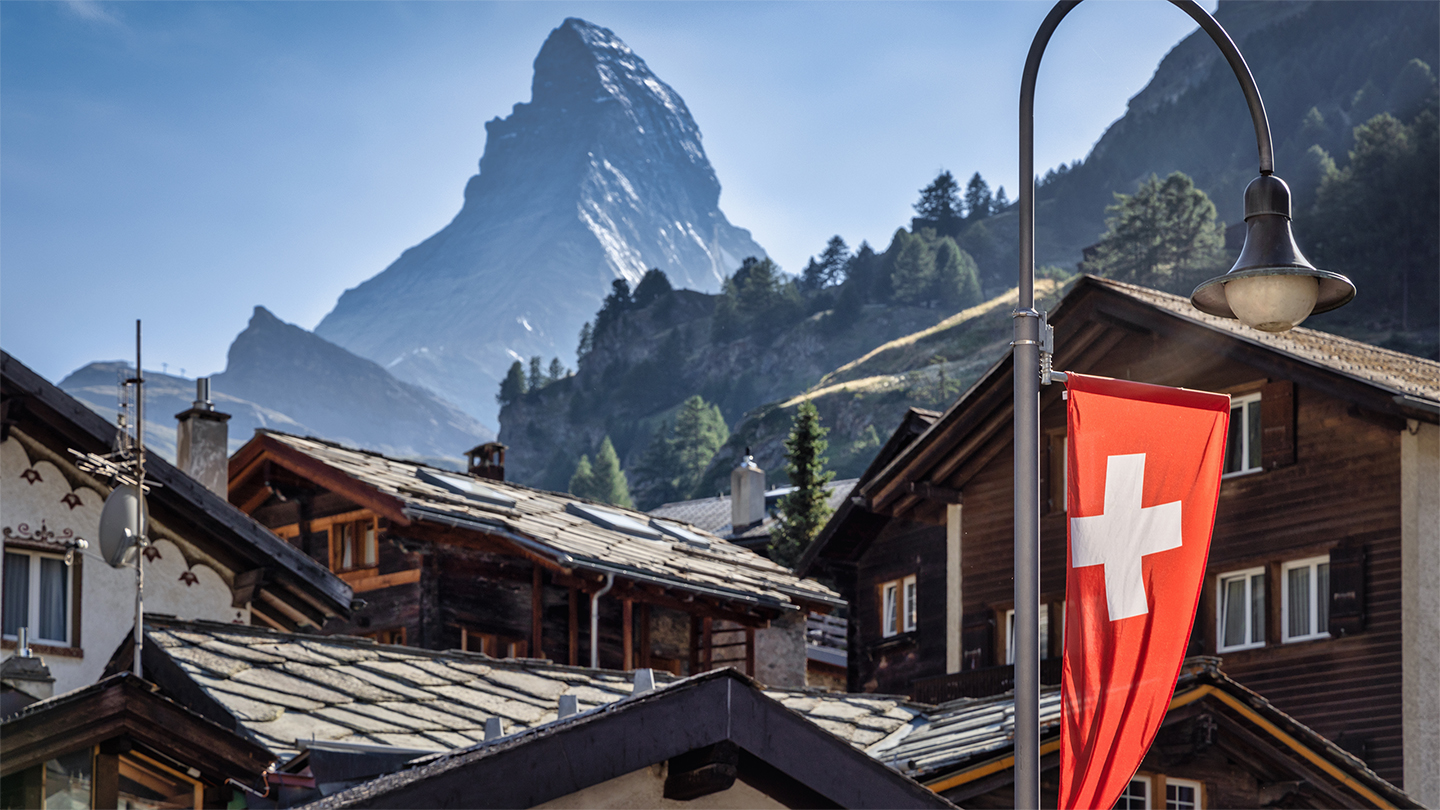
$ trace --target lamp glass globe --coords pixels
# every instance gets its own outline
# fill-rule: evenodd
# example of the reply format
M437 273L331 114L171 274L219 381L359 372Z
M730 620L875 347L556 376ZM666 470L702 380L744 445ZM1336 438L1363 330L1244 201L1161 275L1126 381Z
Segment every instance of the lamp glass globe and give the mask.
M1224 288L1227 303L1241 322L1257 330L1274 333L1287 331L1303 322L1315 308L1319 290L1318 279L1308 275L1266 275L1241 277L1225 283Z

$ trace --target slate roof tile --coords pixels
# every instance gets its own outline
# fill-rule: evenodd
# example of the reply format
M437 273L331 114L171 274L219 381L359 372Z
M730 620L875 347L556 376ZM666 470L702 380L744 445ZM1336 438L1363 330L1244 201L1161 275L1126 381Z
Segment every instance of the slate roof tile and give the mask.
M147 635L195 684L234 715L244 730L278 755L292 753L308 739L377 743L430 750L445 750L483 740L486 719L501 717L509 734L556 720L560 695L576 695L581 712L623 699L632 692L631 674L564 666L530 659L500 660L461 651L436 652L386 645L346 636L326 637L277 633L262 629L152 617ZM847 696L773 689L767 693L859 748L871 745L909 722L918 711L897 698L885 696ZM656 672L660 685L674 680L668 673Z
M698 529L694 531L708 541L708 549L677 541L648 539L608 528L566 509L586 502L571 495L538 490L508 482L484 480L475 482L514 501L513 508L470 499L420 478L420 472L457 476L454 472L435 469L316 439L265 430L262 435L403 502L407 515L416 520L466 521L495 527L514 536L525 538L568 566L597 570L634 569L680 590L723 594L729 598L783 608L797 607L797 599L810 604L843 605L838 593L814 581L797 578L790 570L754 552ZM651 520L645 513L607 507L643 524Z

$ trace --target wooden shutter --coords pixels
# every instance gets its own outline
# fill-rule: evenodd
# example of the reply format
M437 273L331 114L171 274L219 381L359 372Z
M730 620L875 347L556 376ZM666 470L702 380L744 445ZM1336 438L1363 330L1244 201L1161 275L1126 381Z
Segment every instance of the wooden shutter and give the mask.
M966 615L962 623L962 643L961 666L962 670L980 669L993 665L994 633L994 621L989 611Z
M1296 459L1296 417L1294 384L1286 379L1267 383L1261 390L1261 411L1262 437L1261 441L1262 467L1267 470L1294 464Z
M1365 568L1366 554L1363 546L1341 546L1331 550L1329 570L1330 595L1328 632L1336 637L1360 633L1364 629L1366 596L1365 581Z

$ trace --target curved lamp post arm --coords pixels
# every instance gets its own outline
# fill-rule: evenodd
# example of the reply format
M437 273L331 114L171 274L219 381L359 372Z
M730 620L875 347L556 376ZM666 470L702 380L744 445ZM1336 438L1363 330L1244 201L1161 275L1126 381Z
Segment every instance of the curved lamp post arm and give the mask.
M1020 95L1019 284L1013 347L1015 486L1014 490L1015 702L1015 807L1039 808L1039 637L1038 633L1039 587L1039 395L1042 314L1034 309L1034 94L1039 65L1050 38L1062 20L1082 0L1060 0L1047 15L1033 39L1024 68ZM1268 120L1260 94L1243 56L1220 24L1194 0L1169 0L1198 23L1221 50L1241 85L1255 128L1261 176L1273 175L1273 148Z

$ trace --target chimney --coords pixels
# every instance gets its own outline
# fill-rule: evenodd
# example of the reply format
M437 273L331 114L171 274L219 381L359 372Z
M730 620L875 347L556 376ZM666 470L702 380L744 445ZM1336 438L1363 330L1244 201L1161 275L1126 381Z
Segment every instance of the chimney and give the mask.
M765 473L755 462L748 446L740 465L731 472L731 491L732 533L738 533L761 522L765 517Z
M48 668L40 657L34 656L28 644L28 628L21 626L18 631L16 654L5 660L0 666L0 683L22 693L32 700L43 700L52 697L54 692L54 678Z
M466 452L468 463L468 472L479 477L497 481L504 481L504 466L506 446L498 442L488 442L477 446Z
M175 416L178 421L177 438L177 467L223 499L228 498L228 428L226 423L232 416L215 410L210 398L210 378L201 377L196 380L196 399L190 409Z

